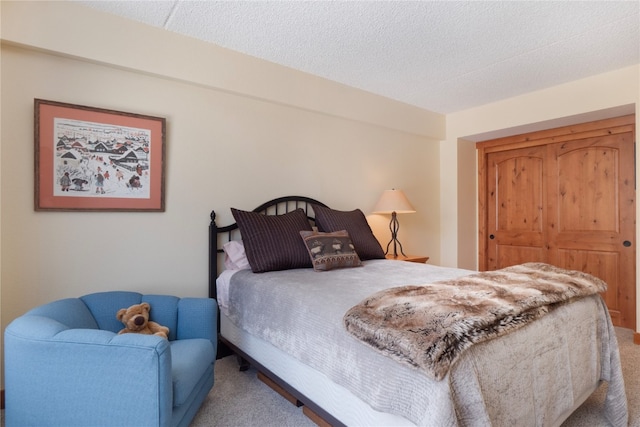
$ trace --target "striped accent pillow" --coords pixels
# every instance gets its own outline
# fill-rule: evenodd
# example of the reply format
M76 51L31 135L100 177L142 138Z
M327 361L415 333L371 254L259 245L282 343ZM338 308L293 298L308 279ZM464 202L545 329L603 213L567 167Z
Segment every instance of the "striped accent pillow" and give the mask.
M351 211L340 211L316 205L312 205L315 215L315 221L319 231L324 232L333 232L342 230L346 230L350 237L355 247L356 252L361 260L376 259L385 259L385 254L380 244L374 235L362 211L358 209Z
M253 272L258 273L270 271L312 267L306 247L298 232L305 230L312 230L306 215L301 208L282 215L268 215L231 208L232 213L238 225L244 245L247 258Z

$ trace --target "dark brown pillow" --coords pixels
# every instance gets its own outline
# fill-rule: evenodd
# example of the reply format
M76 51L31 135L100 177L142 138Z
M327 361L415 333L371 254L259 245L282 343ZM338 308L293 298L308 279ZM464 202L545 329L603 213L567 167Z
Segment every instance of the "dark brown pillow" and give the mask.
M249 263L253 272L257 273L270 271L312 267L306 247L300 236L299 232L303 230L312 230L304 210L300 209L281 215L269 216L254 212L250 212L231 208L232 213L238 225Z
M327 271L332 269L341 268L357 267L362 265L361 261L356 252L350 236L344 229L340 231L331 233L325 233L313 231L299 231L306 246L315 271Z
M315 215L316 221L316 225L321 232L333 232L342 230L346 230L350 237L355 247L356 252L361 260L376 259L381 259L385 258L384 252L380 244L374 235L362 211L358 209L351 211L340 211L316 205L312 205Z

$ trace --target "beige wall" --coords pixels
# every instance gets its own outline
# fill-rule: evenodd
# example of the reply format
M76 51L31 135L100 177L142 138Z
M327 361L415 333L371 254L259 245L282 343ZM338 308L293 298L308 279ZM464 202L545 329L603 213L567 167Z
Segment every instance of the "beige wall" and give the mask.
M271 198L294 194L314 197L338 209L361 208L368 216L383 189L402 187L419 212L402 217L401 240L408 252L427 254L437 263L439 256L439 141L444 138L445 117L403 104L139 24L133 24L69 3L2 2L1 122L1 172L0 177L2 330L15 317L32 307L59 298L77 296L96 291L120 289L188 296L207 296L208 213L216 208L220 226L232 222L229 206L249 210ZM34 212L33 98L45 99L163 117L167 118L166 159L166 213ZM388 239L388 216L370 216L370 222L384 244Z

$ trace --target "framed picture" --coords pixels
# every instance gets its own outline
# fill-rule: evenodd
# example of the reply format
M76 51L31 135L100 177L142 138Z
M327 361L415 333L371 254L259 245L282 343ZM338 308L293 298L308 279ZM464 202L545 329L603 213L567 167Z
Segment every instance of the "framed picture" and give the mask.
M163 118L43 100L35 98L35 210L82 211L164 211L165 127L167 121Z

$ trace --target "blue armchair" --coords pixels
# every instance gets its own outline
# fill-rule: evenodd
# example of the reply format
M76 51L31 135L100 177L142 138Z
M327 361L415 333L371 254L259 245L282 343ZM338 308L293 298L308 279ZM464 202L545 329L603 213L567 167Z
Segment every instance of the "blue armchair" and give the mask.
M56 301L33 309L9 324L5 331L5 419L7 427L18 426L188 426L213 385L217 342L217 306L215 300L207 298L180 298L172 296L144 295L132 292L105 292ZM150 319L170 328L169 340L154 335L128 334L116 335L123 326L116 318L117 309L147 301L151 306Z

